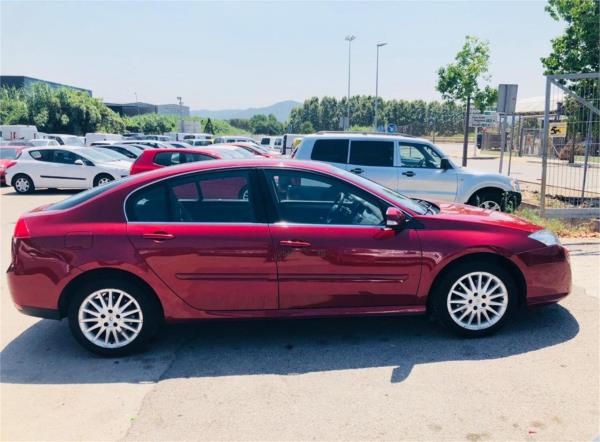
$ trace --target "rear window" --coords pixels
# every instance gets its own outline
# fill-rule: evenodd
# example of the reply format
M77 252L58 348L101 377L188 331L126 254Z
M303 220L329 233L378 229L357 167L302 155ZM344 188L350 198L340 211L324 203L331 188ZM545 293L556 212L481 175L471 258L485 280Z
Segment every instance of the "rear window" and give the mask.
M360 141L351 141L350 158L350 164L355 165L389 167L393 166L393 159L394 143L390 141Z
M114 188L130 179L129 177L113 181L112 181L104 185L98 186L74 195L60 202L53 204L46 209L48 210L60 210L69 209L85 202Z
M347 163L349 140L326 140L320 139L315 141L310 159L333 163Z

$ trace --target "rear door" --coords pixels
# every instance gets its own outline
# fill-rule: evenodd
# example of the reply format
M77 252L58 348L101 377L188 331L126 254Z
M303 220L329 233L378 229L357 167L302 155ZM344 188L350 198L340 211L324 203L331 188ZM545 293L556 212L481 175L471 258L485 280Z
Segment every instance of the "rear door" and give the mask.
M366 140L351 140L350 147L350 153L347 169L351 172L369 179L391 189L396 189L398 182L398 170L394 166L394 141Z
M126 206L129 238L146 264L179 296L196 309L207 311L260 310L278 308L277 274L273 247L269 228L265 221L261 203L261 195L255 191L255 171L244 169L222 171L208 171L171 178L138 190L127 199Z
M318 139L314 142L311 154L310 160L326 162L342 169L346 169L348 164L349 144L349 139Z

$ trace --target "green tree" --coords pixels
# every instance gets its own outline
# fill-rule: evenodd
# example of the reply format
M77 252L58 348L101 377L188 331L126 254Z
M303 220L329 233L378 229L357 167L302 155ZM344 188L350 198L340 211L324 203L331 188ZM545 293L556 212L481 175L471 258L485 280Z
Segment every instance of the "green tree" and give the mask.
M566 22L564 34L552 40L552 51L550 55L541 59L546 74L593 72L600 72L600 2L596 0L549 0L545 9L553 19Z
M207 119L204 126L204 131L205 133L214 134L215 132L212 122L210 118L207 118Z
M250 123L250 119L235 118L233 119L228 120L229 124L234 127L239 128L245 131L249 131L251 130Z
M305 134L310 134L315 132L315 130L311 122L309 121L304 121L300 126L300 133Z
M253 116L250 120L250 126L253 134L277 135L283 133L283 126L276 118L273 114L266 115L262 114L258 114Z
M490 81L489 70L489 43L472 36L466 36L465 43L455 57L455 61L438 70L438 78L437 89L445 100L460 101L466 104L464 124L464 136L462 165L467 166L468 128L469 115L472 101L482 111L496 100L496 91L486 84L480 87L480 82L486 83Z

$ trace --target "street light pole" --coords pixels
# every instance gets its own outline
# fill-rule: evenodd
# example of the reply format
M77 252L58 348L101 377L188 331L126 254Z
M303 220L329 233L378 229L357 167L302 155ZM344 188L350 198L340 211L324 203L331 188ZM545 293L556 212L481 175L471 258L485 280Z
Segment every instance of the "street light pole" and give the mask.
M136 105L136 113L139 117L139 105L137 92L134 92Z
M183 119L182 104L183 106L182 98L183 97L180 96L176 97L178 101L179 107L180 125L180 129L183 134L184 131L184 124Z
M345 125L345 129L350 129L350 95L351 73L351 45L352 41L356 39L356 36L352 35L347 35L345 38L346 41L348 41L348 84L347 107L347 121Z
M376 63L376 89L374 111L374 126L375 132L377 129L377 121L378 99L378 81L379 59L379 51L380 47L387 45L387 42L380 42L382 43L377 43L376 48L377 52Z

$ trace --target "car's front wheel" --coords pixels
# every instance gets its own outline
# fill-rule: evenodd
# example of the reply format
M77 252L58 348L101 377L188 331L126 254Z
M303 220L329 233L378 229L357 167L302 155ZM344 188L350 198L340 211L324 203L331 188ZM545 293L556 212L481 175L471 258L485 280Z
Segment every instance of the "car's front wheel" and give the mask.
M107 174L99 174L99 175L95 177L93 185L95 187L107 184L115 179L111 176Z
M511 274L499 265L492 263L466 262L451 269L442 279L435 290L433 301L434 314L447 328L459 334L470 337L475 337L489 334L494 332L504 324L512 312L518 298L517 287Z
M69 323L72 334L80 344L91 352L104 356L120 356L131 353L137 349L156 333L161 320L160 309L156 300L153 295L137 285L125 280L106 280L86 284L79 288L71 300L69 307Z

